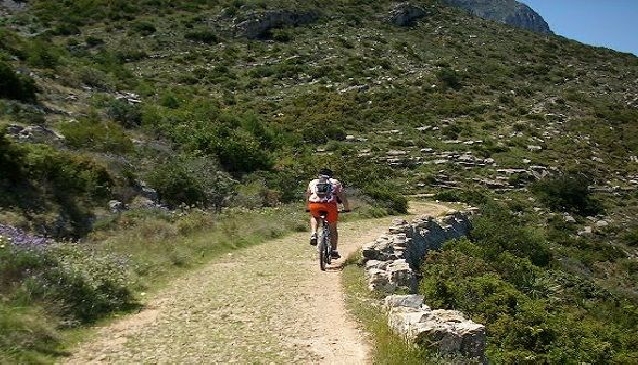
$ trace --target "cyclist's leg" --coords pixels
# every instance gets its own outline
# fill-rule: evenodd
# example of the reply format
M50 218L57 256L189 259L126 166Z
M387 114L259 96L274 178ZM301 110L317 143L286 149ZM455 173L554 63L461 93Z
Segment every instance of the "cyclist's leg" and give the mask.
M320 212L322 209L322 205L318 203L310 203L308 207L309 207L310 217L310 226L311 230L310 243L312 245L317 245L317 233L318 229Z
M338 209L337 204L328 204L327 209L328 214L327 219L329 223L329 226L331 234L331 245L333 250L337 250L338 238L337 224L338 218Z
M311 234L316 234L317 232L318 226L318 222L317 218L311 215L310 218L310 224Z
M330 231L331 237L330 235L331 241L331 245L333 250L337 250L338 241L338 237L337 222L335 221L329 223Z

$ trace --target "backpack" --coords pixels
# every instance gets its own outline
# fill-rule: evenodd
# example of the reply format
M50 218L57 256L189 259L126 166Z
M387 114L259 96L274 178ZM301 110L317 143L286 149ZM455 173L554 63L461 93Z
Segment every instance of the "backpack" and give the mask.
M332 196L333 190L333 186L328 178L325 178L321 177L315 187L315 194L319 197L323 199L330 199Z

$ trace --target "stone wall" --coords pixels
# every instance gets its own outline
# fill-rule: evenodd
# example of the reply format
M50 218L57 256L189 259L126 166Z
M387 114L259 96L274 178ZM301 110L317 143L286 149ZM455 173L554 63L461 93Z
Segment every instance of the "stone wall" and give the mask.
M440 249L445 241L465 236L471 229L471 223L469 219L469 213L453 212L443 217L437 218L426 216L419 217L410 223L402 219L396 219L389 228L387 233L382 235L374 241L364 245L362 252L364 262L369 280L369 286L371 290L380 290L392 294L398 287L403 287L414 293L416 281L415 276L428 250Z
M463 213L453 212L439 218L424 215L410 222L402 219L395 220L386 233L364 246L362 252L369 289L386 293L385 308L388 313L388 326L409 341L419 346L429 347L444 355L458 355L474 359L480 362L485 362L484 354L486 337L485 327L464 318L461 312L449 310L433 309L424 303L423 296L415 294L403 295L393 295L399 289L413 293L418 289L418 270L429 250L439 250L444 242L467 235L472 227L469 217L473 211Z

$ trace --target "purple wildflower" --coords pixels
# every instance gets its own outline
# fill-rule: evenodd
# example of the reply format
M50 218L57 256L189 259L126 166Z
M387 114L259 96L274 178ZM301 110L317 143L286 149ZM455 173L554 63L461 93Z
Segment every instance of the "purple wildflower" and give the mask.
M47 244L53 243L53 240L45 237L27 234L15 227L7 225L0 224L0 236L4 237L11 245L19 247L28 248L32 248L39 247L43 246Z

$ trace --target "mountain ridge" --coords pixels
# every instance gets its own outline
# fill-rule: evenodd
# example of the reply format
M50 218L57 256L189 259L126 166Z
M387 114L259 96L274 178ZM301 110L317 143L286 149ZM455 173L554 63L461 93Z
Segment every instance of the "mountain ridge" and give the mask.
M520 2L513 0L443 0L446 4L464 9L475 15L483 18L501 22L524 29L545 34L554 34L542 16L528 6Z

